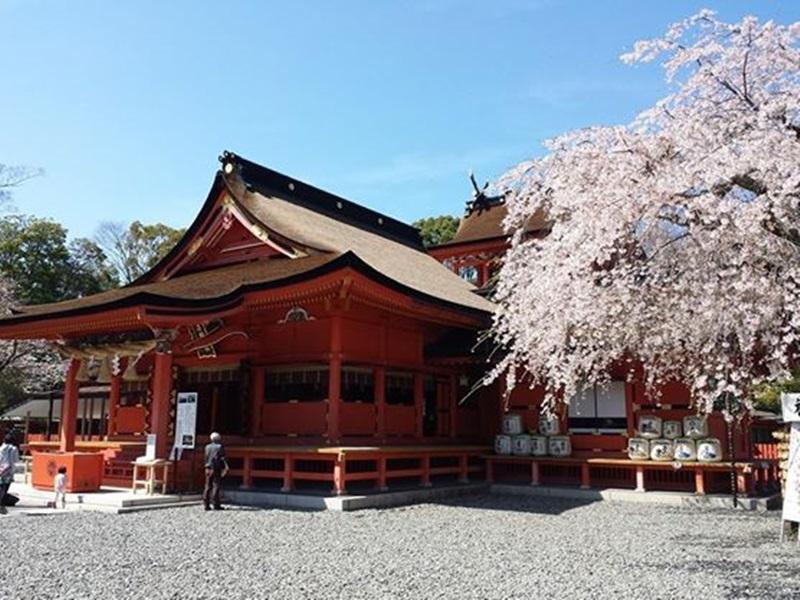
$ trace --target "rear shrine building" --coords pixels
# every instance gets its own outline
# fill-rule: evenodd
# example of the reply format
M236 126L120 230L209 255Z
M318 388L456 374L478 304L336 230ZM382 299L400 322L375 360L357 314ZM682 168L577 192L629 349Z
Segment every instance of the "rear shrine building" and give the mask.
M643 465L626 458L627 439L635 434L639 416L649 414L678 418L691 413L686 389L668 389L660 406L648 402L639 383L619 381L597 394L610 396L560 416L560 432L571 435L573 454L570 458L500 457L491 455L491 443L507 410L520 415L529 430L538 428L538 391L516 389L506 402L498 383L467 395L488 369L485 355L473 352L479 334L490 326L493 304L485 297L508 244L501 226L506 206L497 201L469 207L454 240L426 251L416 228L226 152L207 198L182 240L151 270L129 286L87 297L53 304L23 307L0 321L0 339L49 339L69 361L60 409L58 440L30 435L26 445L31 451L69 456L92 455L104 485L131 485L132 461L144 453L144 434L155 434L155 458L174 459L171 487L186 491L202 479L202 447L213 430L223 434L234 482L244 488L278 487L285 492L322 486L341 494L353 488L387 489L397 480L428 486L439 480L521 479L529 483L566 483L712 491L725 485L718 465L688 465L680 473L658 464ZM735 438L734 456L742 494L758 494L773 484L774 460L754 424L748 423ZM172 457L177 401L181 392L197 393L196 448ZM107 390L90 413L89 437L78 409L82 388ZM547 235L545 219L533 218L527 227L530 236ZM709 418L710 432L724 438L724 424L718 414Z

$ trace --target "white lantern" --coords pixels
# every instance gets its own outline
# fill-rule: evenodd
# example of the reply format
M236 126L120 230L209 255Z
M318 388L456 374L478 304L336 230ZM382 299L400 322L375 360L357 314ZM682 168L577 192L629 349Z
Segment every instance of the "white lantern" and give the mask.
M714 438L706 438L698 441L697 444L697 459L701 462L720 462L722 459L722 448L719 440Z
M663 438L670 439L674 440L682 436L682 423L679 421L675 421L671 420L669 421L664 421L662 426L662 430Z
M707 420L705 416L693 415L685 417L683 420L684 428L684 435L687 437L697 439L706 437L708 434Z
M535 456L546 456L548 453L548 448L547 437L543 436L531 436L531 454Z
M650 449L649 440L638 437L628 439L628 450L627 450L629 459L634 460L648 460L650 457Z
M674 441L674 458L679 461L685 462L696 461L697 456L695 440L688 438L679 438Z
M526 434L522 434L518 435L512 436L512 454L519 456L529 456L531 453L531 436Z
M548 450L550 455L556 457L567 457L571 455L571 442L569 436L550 436L548 439Z
M505 435L497 435L495 438L495 453L501 455L510 455L512 452L512 440L511 436Z
M539 421L539 434L546 436L557 435L560 429L558 417L541 415Z
M502 423L502 433L508 435L514 435L521 434L523 430L522 427L522 417L518 414L508 414L503 416Z
M662 418L652 415L641 415L639 418L639 426L638 428L639 436L648 439L654 439L662 437Z
M650 454L651 460L662 462L672 461L674 456L673 444L672 440L662 438L658 439L650 440Z

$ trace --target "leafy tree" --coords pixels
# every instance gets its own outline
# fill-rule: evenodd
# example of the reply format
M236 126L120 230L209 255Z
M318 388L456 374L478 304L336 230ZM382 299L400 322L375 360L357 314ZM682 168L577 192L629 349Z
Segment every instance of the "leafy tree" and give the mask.
M120 280L126 284L134 281L149 270L175 246L185 233L185 229L176 229L160 223L149 225L136 221L126 228L122 223L104 222L98 230L95 239L108 257Z
M624 62L647 62L661 57L673 91L627 126L597 127L566 134L549 143L550 155L519 165L496 184L508 193L509 218L516 229L500 275L494 329L495 339L508 352L491 376L505 375L511 388L517 383L517 374L527 372L526 384L546 386L546 407L572 396L584 381L605 380L611 366L635 357L644 365L647 387L654 393L670 379L689 385L699 408L708 411L720 400L736 399L750 405L754 386L786 379L800 333L800 77L800 22L788 26L747 17L735 24L721 22L711 11L704 11L669 28L661 38L637 42ZM553 221L551 234L543 239L525 239L525 220L544 209Z
M101 249L91 240L79 239L68 244L66 228L54 221L27 216L13 215L0 220L0 271L14 283L18 299L25 304L37 304L64 300L99 292L114 286L116 282L112 272L104 263L105 257Z
M442 216L423 218L413 222L412 225L421 231L420 232L424 246L429 247L445 243L453 239L458 228L460 220L456 217L449 215L442 215Z

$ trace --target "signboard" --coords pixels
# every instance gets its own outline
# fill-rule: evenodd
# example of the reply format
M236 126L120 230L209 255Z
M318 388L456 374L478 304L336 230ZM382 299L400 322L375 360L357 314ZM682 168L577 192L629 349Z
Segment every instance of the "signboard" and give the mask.
M180 449L195 449L196 426L198 395L196 392L182 392L177 395L177 405L174 447Z
M156 459L156 434L148 434L146 439L146 443L145 460L152 461Z
M793 423L800 422L800 393L784 393L781 395L782 411L782 417L784 422L789 423Z
M783 512L782 519L785 521L791 521L800 523L800 422L793 422L791 426L789 458L787 467L786 478L783 494Z
M783 492L783 502L782 521L791 521L800 523L800 393L785 393L781 396L783 420L791 425L789 454Z

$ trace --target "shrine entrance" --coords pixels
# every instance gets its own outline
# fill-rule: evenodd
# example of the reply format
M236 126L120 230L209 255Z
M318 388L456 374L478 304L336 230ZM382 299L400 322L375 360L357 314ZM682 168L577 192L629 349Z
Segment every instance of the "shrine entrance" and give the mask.
M182 392L198 392L197 435L206 436L215 431L225 435L242 435L246 433L247 387L247 372L238 365L229 365L216 368L189 368L181 370L178 389Z
M426 437L445 437L449 435L450 429L450 422L453 417L451 413L451 386L449 378L442 377L426 376L424 382L423 428L423 432Z

